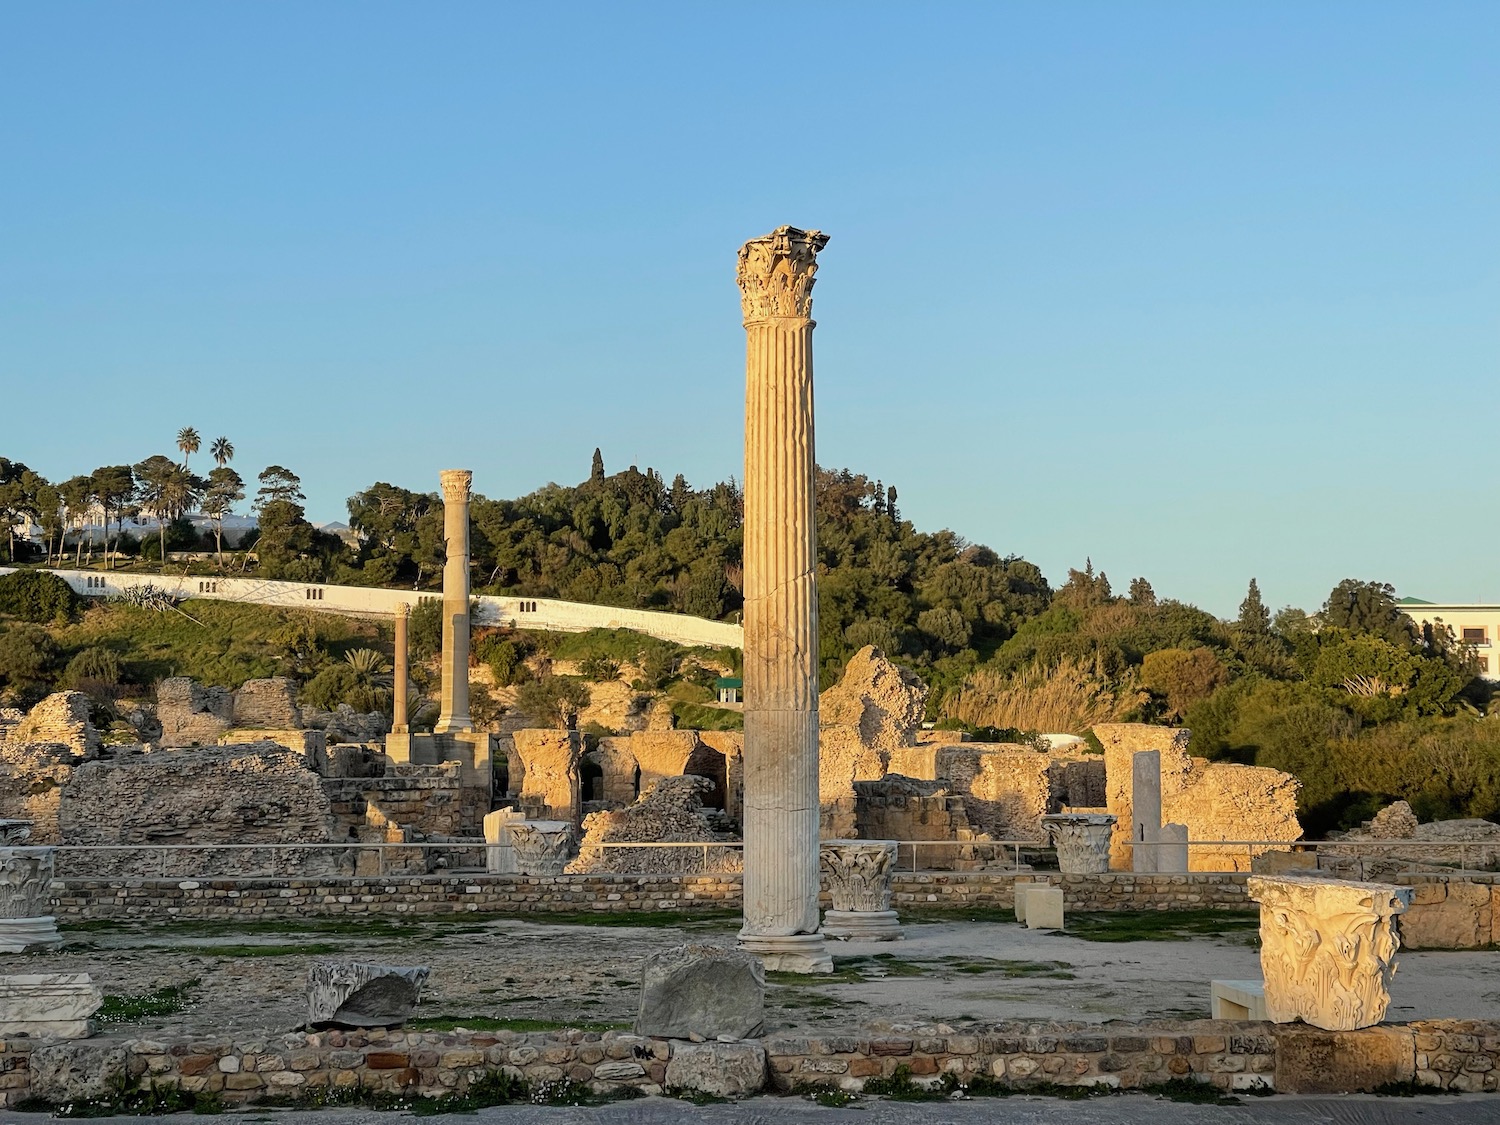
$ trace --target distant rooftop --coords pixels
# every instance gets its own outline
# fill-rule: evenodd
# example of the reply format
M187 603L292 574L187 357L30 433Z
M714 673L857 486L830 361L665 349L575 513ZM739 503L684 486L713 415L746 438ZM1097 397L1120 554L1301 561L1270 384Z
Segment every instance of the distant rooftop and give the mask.
M1411 597L1404 597L1397 600L1397 604L1404 605L1432 605L1436 603L1423 599Z

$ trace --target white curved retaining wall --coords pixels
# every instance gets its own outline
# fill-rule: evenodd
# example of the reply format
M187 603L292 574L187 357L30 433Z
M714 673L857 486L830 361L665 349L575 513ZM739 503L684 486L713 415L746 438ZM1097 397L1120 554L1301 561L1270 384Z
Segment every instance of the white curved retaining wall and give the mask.
M88 597L120 596L130 588L152 585L178 597L212 599L361 615L393 616L398 603L416 604L441 598L439 594L368 587L274 581L251 578L184 576L54 569L50 571L65 580L78 594ZM581 632L591 629L627 629L683 645L742 648L743 627L680 614L578 603L554 599L478 596L478 623L555 631ZM11 573L14 568L0 567L0 573Z

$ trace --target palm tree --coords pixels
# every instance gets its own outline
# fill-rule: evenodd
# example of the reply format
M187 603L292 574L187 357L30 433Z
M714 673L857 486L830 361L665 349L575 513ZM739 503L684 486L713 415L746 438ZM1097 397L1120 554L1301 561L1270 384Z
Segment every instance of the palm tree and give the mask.
M183 468L186 468L191 455L200 449L200 436L194 427L183 427L177 434L176 443L177 447L184 455Z
M220 436L214 440L210 447L210 452L217 465L222 469L233 459L235 450L233 445L226 436Z

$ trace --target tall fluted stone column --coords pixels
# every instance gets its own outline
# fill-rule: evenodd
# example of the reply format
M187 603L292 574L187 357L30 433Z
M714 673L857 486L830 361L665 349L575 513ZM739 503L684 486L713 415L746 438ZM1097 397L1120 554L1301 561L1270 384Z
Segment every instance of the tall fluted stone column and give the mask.
M443 574L443 589L441 710L433 731L440 733L473 731L474 727L469 712L469 522L468 511L472 473L468 470L445 470L440 474L444 505L444 527L446 558Z
M410 607L408 603L402 602L397 604L395 619L393 691L393 720L392 733L409 733L408 718L409 668L408 631Z
M818 253L828 240L822 233L783 227L740 248L737 273L747 337L747 375L744 504L744 923L739 942L772 969L799 972L832 972L832 961L819 930L818 635L815 580L814 435L811 296Z

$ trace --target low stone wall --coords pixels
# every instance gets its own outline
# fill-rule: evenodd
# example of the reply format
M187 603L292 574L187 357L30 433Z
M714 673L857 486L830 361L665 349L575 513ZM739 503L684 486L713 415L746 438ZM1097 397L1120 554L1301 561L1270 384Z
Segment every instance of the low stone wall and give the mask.
M716 1067L703 1065L705 1052L733 1060L750 1093L761 1088L784 1092L824 1086L856 1091L903 1068L918 1082L936 1082L949 1073L966 1085L981 1077L1022 1090L1044 1084L1140 1089L1175 1079L1198 1080L1226 1090L1271 1089L1288 1093L1359 1092L1399 1081L1468 1092L1500 1089L1500 1023L1430 1021L1340 1033L1293 1025L1222 1021L1155 1021L1139 1024L1010 1024L980 1027L912 1026L871 1034L792 1036L702 1045L615 1032L562 1031L540 1034L503 1032L331 1031L151 1040L114 1037L71 1042L0 1040L0 1105L14 1105L29 1096L57 1102L100 1096L122 1072L137 1084L177 1085L193 1093L214 1093L231 1105L273 1096L294 1097L327 1088L361 1088L428 1097L459 1093L489 1073L503 1071L536 1084L571 1080L601 1093L658 1094L671 1087L698 1088Z
M54 910L62 922L102 919L305 917L362 913L379 914L651 912L660 910L739 909L742 903L740 874L663 875L583 874L544 877L461 873L453 874L225 879L69 878L53 883ZM1047 881L1062 888L1068 911L1256 909L1246 892L1246 874L1230 873L1060 875L1056 873L903 873L893 877L893 907L899 911L1011 909L1017 880ZM1412 908L1400 919L1405 946L1416 949L1464 949L1500 944L1500 876L1476 874L1467 877L1407 876L1393 881L1417 887Z

